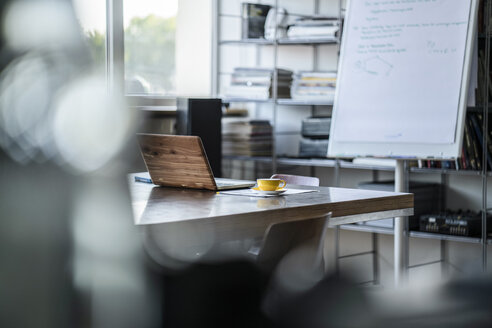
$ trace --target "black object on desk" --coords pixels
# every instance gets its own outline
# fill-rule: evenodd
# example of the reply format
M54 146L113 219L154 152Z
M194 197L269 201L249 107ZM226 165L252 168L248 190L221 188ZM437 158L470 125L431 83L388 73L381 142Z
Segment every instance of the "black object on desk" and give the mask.
M222 112L222 103L221 99L202 98L177 98L177 112L176 131L178 135L190 135L199 136L202 140L211 168L215 177L222 177L221 165L222 149L221 143L222 139L222 130L221 126Z

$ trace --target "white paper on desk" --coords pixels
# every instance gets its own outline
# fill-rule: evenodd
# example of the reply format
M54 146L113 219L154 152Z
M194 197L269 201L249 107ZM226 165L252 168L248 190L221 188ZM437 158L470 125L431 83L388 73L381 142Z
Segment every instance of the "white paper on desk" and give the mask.
M268 197L277 197L303 193L313 192L317 192L317 190L294 189L289 188L283 193L276 195L266 195L258 193L250 189L244 189L232 190L220 191L219 194L237 195L242 196L255 197L259 197L263 198Z

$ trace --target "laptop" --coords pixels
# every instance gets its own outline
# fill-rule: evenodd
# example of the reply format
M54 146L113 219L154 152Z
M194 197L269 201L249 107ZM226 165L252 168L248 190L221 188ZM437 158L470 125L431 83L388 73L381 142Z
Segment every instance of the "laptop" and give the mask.
M196 136L168 135L152 134L138 134L138 140L143 158L153 183L157 185L175 187L180 187L197 189L220 190L247 188L255 185L254 181L226 179L214 178L213 174L200 137Z

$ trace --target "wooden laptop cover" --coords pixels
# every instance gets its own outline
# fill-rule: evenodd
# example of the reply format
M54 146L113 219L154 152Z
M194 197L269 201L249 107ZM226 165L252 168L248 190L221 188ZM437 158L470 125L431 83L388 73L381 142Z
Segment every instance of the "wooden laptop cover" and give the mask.
M143 158L153 183L157 185L201 189L217 190L213 175L205 152L200 138L195 136L158 135L146 134L139 134L138 137Z

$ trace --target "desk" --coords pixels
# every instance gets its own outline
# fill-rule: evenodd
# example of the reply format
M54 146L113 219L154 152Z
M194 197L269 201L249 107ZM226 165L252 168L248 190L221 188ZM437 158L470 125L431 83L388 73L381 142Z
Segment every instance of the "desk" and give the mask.
M320 217L331 211L330 226L402 216L413 215L413 194L327 187L295 186L300 189L317 189L315 192L268 198L262 198L230 195L218 193L212 191L158 187L150 184L134 182L134 175L129 175L129 183L136 226L142 226L149 236L162 236L158 238L152 238L160 249L167 249L172 256L188 259L195 256L199 256L212 249L216 244L261 237L271 224ZM183 252L183 247L188 250Z

